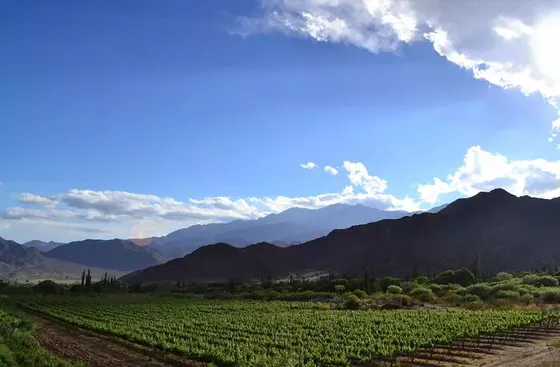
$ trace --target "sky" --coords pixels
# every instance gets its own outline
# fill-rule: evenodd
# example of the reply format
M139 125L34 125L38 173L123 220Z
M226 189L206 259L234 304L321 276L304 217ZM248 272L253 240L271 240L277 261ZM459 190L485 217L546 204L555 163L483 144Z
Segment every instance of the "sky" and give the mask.
M73 241L88 238L132 238L158 236L195 224L257 218L293 207L318 208L336 203L361 204L388 210L423 210L498 187L517 195L551 198L560 196L560 57L560 3L555 0L455 0L218 0L206 1L184 0L3 0L0 7L0 236L22 242L33 240Z

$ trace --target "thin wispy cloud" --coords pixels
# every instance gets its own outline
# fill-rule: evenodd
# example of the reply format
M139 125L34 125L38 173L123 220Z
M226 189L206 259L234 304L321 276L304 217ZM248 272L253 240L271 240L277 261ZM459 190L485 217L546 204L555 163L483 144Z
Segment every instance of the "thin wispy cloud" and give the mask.
M317 168L317 164L313 162L308 162L300 165L301 167L302 168L310 170L316 168Z

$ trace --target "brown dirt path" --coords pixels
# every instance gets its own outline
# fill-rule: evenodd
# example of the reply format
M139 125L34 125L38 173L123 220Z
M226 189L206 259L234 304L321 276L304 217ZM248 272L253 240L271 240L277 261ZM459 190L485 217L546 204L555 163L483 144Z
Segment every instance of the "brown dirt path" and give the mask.
M533 342L521 347L506 347L498 354L484 359L472 365L478 367L560 367L560 337L557 335L546 339Z
M77 328L54 320L39 318L37 321L38 329L35 334L35 338L43 348L60 357L73 363L82 362L88 367L198 367L204 366L204 364L185 360L177 357L159 355L157 359L155 353L151 350L131 343Z

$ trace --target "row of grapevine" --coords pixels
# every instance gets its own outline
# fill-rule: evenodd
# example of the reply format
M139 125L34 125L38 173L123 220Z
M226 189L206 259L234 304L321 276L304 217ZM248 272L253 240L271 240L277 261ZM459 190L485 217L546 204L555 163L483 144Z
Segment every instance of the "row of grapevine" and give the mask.
M355 311L323 310L310 303L284 302L216 301L200 301L165 298L133 301L69 297L33 298L22 301L24 306L87 329L110 333L128 340L196 360L224 365L259 366L286 366L347 365L351 362L370 361L378 358L411 353L421 348L429 348L450 343L455 340L475 337L481 334L499 333L513 327L536 323L548 317L541 312L520 310L452 311L405 310L399 311Z

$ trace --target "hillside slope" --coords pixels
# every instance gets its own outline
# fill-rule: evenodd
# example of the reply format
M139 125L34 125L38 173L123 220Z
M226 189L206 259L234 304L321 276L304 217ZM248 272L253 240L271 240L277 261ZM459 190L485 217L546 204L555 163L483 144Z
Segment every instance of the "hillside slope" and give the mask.
M332 232L327 236L298 245L282 248L268 244L263 244L241 248L220 244L203 247L183 258L142 271L123 278L127 282L175 281L179 279L200 280L256 279L268 276L285 276L291 273L302 273L314 270L330 271L349 274L362 274L365 268L371 269L376 276L394 275L403 276L410 274L415 266L420 272L436 272L444 269L471 266L477 258L479 272L491 272L529 269L539 266L560 263L560 247L557 242L560 237L560 199L546 200L527 197L516 197L499 188L489 193L481 193L467 199L459 199L437 213L424 213L393 220L386 220Z
M127 240L113 239L115 240L88 240L68 243L43 254L46 257L53 258L86 266L126 271L141 269L161 263L168 260L163 254L155 249L144 246L138 246L134 242Z
M46 279L65 280L79 280L85 268L85 266L57 259L44 257L36 248L28 248L15 242L0 238L0 279L39 280ZM94 278L100 278L105 272L115 276L123 275L123 272L92 267L90 272Z
M21 244L25 247L38 249L41 252L46 252L51 250L61 245L63 245L63 243L53 242L55 241L46 242L38 240L34 240Z

